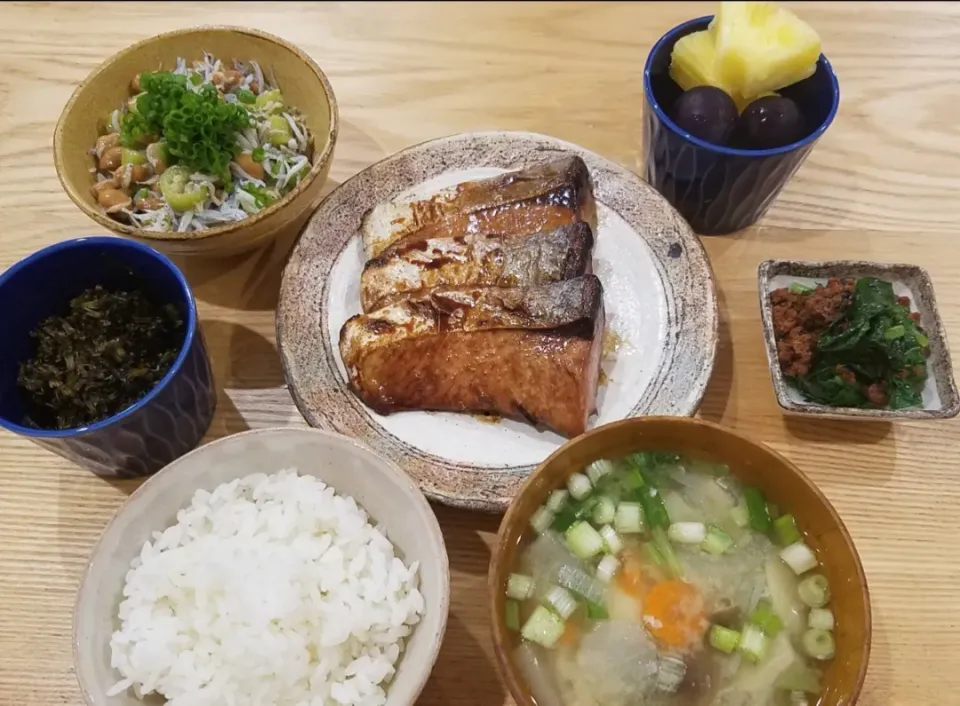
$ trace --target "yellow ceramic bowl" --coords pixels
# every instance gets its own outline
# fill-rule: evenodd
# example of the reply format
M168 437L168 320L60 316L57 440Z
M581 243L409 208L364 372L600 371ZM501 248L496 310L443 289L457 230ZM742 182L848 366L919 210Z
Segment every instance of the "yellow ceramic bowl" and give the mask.
M108 59L80 84L63 110L54 135L54 159L59 178L68 195L81 210L103 227L117 234L132 237L170 254L229 255L253 249L282 233L298 229L320 201L320 194L331 164L339 125L337 103L330 83L317 64L301 50L279 38L256 30L230 27L201 27L167 33L141 41ZM167 233L148 231L121 223L104 214L90 191L97 177L90 170L94 162L89 150L94 146L102 120L128 99L131 80L141 72L173 68L178 57L192 60L201 58L204 51L224 60L257 60L266 73L272 72L285 98L302 113L314 137L313 165L309 173L292 192L266 209L241 221L197 232Z

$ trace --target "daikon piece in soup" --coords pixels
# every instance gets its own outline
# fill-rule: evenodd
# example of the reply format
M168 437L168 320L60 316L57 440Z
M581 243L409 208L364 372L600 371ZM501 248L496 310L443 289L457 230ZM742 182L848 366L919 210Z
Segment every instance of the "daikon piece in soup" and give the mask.
M835 653L829 583L789 509L772 506L759 489L739 484L727 467L668 453L639 452L624 458L598 460L571 476L564 487L553 491L531 519L529 537L507 582L506 623L519 637L514 658L539 706L812 706L818 702L822 670Z

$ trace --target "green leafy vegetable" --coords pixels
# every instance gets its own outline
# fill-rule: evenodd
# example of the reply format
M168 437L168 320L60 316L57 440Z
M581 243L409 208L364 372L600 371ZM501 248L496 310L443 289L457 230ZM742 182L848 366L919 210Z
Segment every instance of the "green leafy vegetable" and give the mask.
M127 112L121 124L121 144L131 148L143 146L163 136L170 156L191 170L218 176L225 184L230 182L228 164L240 150L236 142L236 133L252 124L249 114L241 105L223 102L214 86L206 85L195 91L188 89L186 76L169 72L141 73L140 81L143 92L136 99L136 111Z
M807 375L793 378L793 382L806 397L820 404L849 407L865 407L884 406L878 402L884 400L891 409L899 409L918 406L922 403L921 392L927 377L926 362L928 339L910 316L909 308L899 302L890 283L874 278L862 278L856 281L852 305L824 331L817 342L812 369ZM871 396L870 386L875 386Z

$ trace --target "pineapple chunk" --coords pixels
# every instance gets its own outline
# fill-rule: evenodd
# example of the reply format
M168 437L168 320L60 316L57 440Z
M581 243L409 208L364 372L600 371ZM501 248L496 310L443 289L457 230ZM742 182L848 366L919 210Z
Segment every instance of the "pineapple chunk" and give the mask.
M729 92L720 80L716 72L715 49L713 33L707 29L689 34L679 39L672 50L671 61L669 72L671 77L684 91L699 86L713 86Z
M715 34L715 75L719 82L732 88L732 92L749 101L765 93L786 87L811 76L815 71L821 48L821 39L814 29L791 12L771 2L721 2L719 10L709 30Z

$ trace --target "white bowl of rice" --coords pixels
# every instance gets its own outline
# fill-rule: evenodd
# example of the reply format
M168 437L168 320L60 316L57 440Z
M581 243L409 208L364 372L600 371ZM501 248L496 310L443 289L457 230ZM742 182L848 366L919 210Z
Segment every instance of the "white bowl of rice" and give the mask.
M74 614L74 659L79 685L88 706L137 706L141 704L180 706L410 706L415 703L437 658L448 616L449 568L443 538L434 513L413 481L398 467L349 438L310 428L278 428L245 432L204 445L174 462L146 481L117 512L95 546L81 585Z

